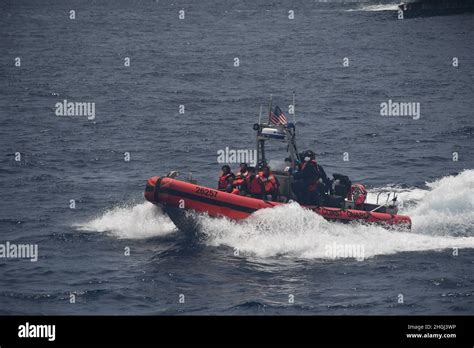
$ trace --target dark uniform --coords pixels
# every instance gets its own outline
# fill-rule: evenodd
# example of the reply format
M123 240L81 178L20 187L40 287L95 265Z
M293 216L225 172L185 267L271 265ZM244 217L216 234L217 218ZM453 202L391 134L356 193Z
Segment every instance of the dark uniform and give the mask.
M304 152L305 162L300 166L300 170L293 175L293 180L292 187L293 191L297 197L299 203L306 205L318 205L316 206L324 205L327 201L328 196L327 193L331 186L331 184L324 170L315 160L315 154L311 151Z

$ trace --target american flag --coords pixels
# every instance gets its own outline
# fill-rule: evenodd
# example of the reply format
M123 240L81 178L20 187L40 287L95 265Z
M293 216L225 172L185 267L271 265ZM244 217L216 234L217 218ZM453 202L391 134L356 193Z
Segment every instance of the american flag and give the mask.
M287 125L288 123L287 119L285 115L282 111L278 106L275 106L274 110L270 115L270 123L277 125Z

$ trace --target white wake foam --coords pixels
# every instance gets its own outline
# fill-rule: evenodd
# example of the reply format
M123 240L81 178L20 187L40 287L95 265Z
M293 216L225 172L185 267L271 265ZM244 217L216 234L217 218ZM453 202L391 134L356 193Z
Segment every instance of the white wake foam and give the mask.
M398 200L401 204L400 213L408 215L412 218L413 226L413 232L431 235L460 236L472 236L474 225L474 170L466 170L455 176L447 176L435 181L431 183L426 183L427 189L421 189L417 188L409 189L405 189L386 187L373 190L367 199L375 200L376 194L382 192L380 196L381 202L385 192L395 191L398 195Z
M105 232L120 238L141 239L164 235L174 232L176 228L169 218L164 214L160 208L150 203L147 202L136 205L126 205L113 208L96 217L89 221L74 225L77 229L82 231Z
M342 255L328 255L328 246L363 246L364 258L407 251L441 250L451 248L474 248L474 170L467 170L456 176L448 176L431 183L427 183L427 189L405 189L394 187L386 187L371 190L369 200L374 200L378 192L396 191L403 206L399 212L412 216L413 228L408 232L386 229L376 225L341 224L329 222L311 211L302 208L296 203L258 211L249 218L239 222L222 218L198 217L204 243L211 246L223 245L238 249L240 253L262 257L286 256L295 258L318 259L332 259ZM147 202L139 204L114 208L83 224L76 225L78 229L88 231L107 232L119 238L145 238L169 234L177 229L165 214L156 206Z
M457 176L449 176L435 182L427 184L430 189L421 199L419 204L407 214L412 214L414 223L416 230L425 233L434 234L453 235L457 236L472 235L474 223L474 170L471 170L463 172Z
M395 3L393 4L386 4L368 5L362 6L356 9L352 9L348 10L349 12L360 11L376 12L383 11L398 11L399 7L397 6L400 5Z
M413 231L405 232L385 229L379 226L372 226L352 224L347 225L328 222L321 217L308 210L303 209L297 203L259 211L246 220L236 222L225 219L214 219L207 217L201 217L201 229L207 244L214 246L225 245L237 249L241 252L263 257L282 256L311 259L316 258L324 259L340 257L340 255L328 253L330 246L363 246L364 258L406 251L415 251L438 250L450 248L474 248L474 170L468 170L456 176L449 176L429 184L427 190L419 189L406 190L398 189L399 198L408 207L404 213L411 215L413 222Z

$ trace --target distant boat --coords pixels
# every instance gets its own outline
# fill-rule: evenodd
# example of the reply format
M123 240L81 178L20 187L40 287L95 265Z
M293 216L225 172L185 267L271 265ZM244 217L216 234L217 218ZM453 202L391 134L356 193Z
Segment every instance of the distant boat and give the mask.
M464 13L469 12L474 12L474 0L414 0L409 2L405 2L399 5L399 11L403 16L403 18L408 18L420 16L426 16L447 15Z

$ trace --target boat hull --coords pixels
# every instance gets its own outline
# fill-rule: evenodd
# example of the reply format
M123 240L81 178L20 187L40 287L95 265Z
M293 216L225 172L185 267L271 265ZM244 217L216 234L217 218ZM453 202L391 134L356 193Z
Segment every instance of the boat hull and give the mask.
M145 198L152 203L162 206L167 211L174 211L170 216L174 221L176 216L182 218L182 214L176 214L175 209L205 213L213 217L223 216L235 220L245 219L257 210L283 205L288 203L265 201L220 191L167 177L154 176L148 179L145 191ZM411 220L408 216L352 209L344 209L329 207L303 206L331 221L348 222L356 221L361 223L380 224L388 226L394 226L411 229Z

